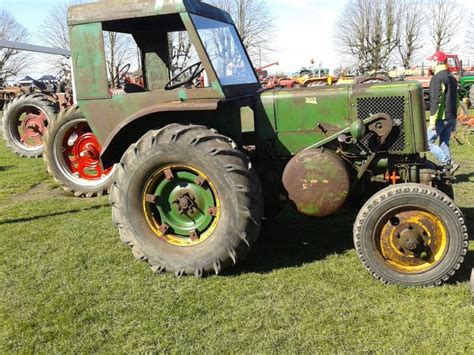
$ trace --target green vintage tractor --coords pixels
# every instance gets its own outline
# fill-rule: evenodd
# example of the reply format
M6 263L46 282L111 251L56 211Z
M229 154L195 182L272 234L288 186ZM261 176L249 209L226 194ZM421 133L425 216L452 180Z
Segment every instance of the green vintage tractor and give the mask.
M353 232L355 248L362 262L374 277L388 283L408 285L431 285L443 283L458 270L467 251L468 237L462 213L446 193L452 194L450 173L423 157L427 147L421 86L415 82L373 83L307 88L263 90L231 18L226 12L202 2L191 0L112 0L70 7L68 16L77 106L66 112L62 120L71 127L87 120L101 148L102 168L115 170L110 196L113 220L123 242L131 248L136 259L148 262L153 271L198 276L219 272L243 259L259 236L262 218L275 217L286 202L305 215L319 217L331 215L348 204L367 199L355 220ZM125 85L123 94L112 94L107 74L103 30L130 34L138 47L144 86ZM189 64L183 69L177 69L170 55L171 39L187 35L193 47ZM58 145L55 151L60 152L65 139L52 134L48 139ZM99 154L92 147L83 151L85 156Z
M459 93L461 98L464 99L466 98L469 99L469 103L471 108L474 108L474 73L469 73L469 75L465 75L460 77L459 84L460 88Z

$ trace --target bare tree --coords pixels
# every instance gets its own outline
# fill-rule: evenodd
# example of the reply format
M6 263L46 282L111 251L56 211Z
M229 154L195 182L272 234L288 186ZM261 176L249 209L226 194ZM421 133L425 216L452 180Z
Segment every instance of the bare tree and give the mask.
M460 21L462 21L462 13L456 0L433 0L433 2L430 6L430 13L428 17L431 41L435 48L435 50L447 50L446 46L452 41L458 30Z
M69 40L67 20L67 11L70 6L78 4L82 2L81 0L66 0L68 1L63 1L52 8L42 23L39 32L44 45L56 48L69 48Z
M0 48L0 81L4 81L9 78L17 75L27 68L30 64L28 57L24 52L12 49ZM2 10L0 13L0 39L5 40L19 42L27 42L29 38L29 34L26 28L20 23L6 10Z
M360 72L387 70L393 52L400 44L401 29L400 26L400 19L401 15L399 3L395 0L349 0L336 23L336 30L335 35L336 39L341 45L342 51L354 58L358 67Z
M400 44L398 48L402 66L406 69L410 68L416 58L416 55L419 49L423 47L423 43L422 39L423 31L426 21L425 17L422 15L426 7L426 1L422 0L406 0L400 4L400 10L404 15L401 19L401 33Z
M108 74L110 80L113 80L121 69L132 61L136 56L136 46L134 49L134 42L132 36L129 34L114 32L104 32L104 41Z
M43 22L39 31L44 45L52 47L69 49L70 47L67 20L67 11L70 6L80 4L85 0L68 0L53 8ZM130 62L132 57L136 52L133 43L133 39L129 34L104 32L104 40L106 55L107 68L110 79L114 78L117 73L117 67L121 67L125 64ZM47 60L54 69L59 71L66 75L70 74L70 62L59 56L47 55Z
M470 55L474 55L474 11L472 11L469 17L468 15L469 20L466 25L466 35L465 40L464 42L470 54Z
M69 38L67 20L67 11L70 6L82 3L84 0L66 0L59 3L54 6L43 21L40 27L39 32L42 44L48 47L69 49ZM71 71L70 61L63 57L56 55L44 55L45 60L50 66L50 70L54 70L65 76L69 76Z
M169 49L171 64L171 72L174 74L186 67L192 58L196 54L193 47L188 35L186 31L180 31L178 32L171 32L169 35Z
M260 63L263 57L265 60L269 54L273 51L271 44L271 37L274 31L275 26L268 6L266 0L205 0L207 2L228 12L231 16L235 23L240 36L250 56L255 63Z

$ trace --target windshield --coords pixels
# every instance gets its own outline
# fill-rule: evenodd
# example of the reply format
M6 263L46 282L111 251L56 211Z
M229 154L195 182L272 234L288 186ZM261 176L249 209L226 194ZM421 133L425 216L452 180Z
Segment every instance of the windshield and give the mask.
M251 65L235 29L232 25L192 14L192 18L207 53L220 81L221 85L230 85L256 83L258 82Z

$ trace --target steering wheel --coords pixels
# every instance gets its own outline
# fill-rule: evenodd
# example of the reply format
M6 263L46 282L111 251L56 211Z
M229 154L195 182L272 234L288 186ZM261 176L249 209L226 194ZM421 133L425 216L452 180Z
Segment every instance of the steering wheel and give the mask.
M165 85L165 90L172 90L182 86L190 83L195 79L205 70L202 66L201 68L201 62L197 62L187 67L171 78L169 82ZM178 80L179 77L186 73L186 71L190 73L189 77L185 78L181 81Z
M122 78L125 76L130 68L131 64L130 63L126 63L121 69L119 69L115 77L114 78L113 83L114 83L116 87L120 87Z
M363 76L359 76L355 78L353 84L375 83L382 82L390 82L390 80L389 78L384 76L368 77Z

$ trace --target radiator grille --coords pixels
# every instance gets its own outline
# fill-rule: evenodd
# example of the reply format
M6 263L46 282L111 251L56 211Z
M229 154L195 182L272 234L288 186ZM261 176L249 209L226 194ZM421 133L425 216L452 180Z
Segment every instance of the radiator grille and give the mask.
M381 148L382 150L403 151L405 147L404 107L404 97L393 96L389 97L363 98L357 98L357 110L359 119L365 119L375 114L382 113L388 114L392 119L394 126L385 144ZM378 137L372 132L368 132L361 140L362 145L367 149L371 151L377 146Z

